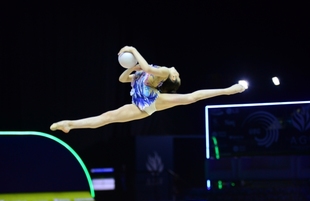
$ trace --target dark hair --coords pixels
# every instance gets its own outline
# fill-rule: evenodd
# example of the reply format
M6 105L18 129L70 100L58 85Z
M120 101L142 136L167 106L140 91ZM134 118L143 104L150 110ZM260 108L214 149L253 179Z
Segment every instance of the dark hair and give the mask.
M162 83L162 85L157 89L162 93L176 93L176 92L180 86L182 84L177 80L172 81L169 77Z

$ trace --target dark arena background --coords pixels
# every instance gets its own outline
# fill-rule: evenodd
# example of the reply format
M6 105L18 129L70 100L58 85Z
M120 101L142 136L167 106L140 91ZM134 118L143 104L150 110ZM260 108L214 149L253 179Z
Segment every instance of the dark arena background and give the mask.
M118 1L86 2L3 2L0 9L0 200L97 200L151 201L198 200L210 201L225 200L310 200L310 130L310 111L308 103L285 106L272 105L265 109L254 107L246 109L212 110L210 122L206 121L206 106L236 104L277 103L303 101L309 101L309 58L310 46L309 13L306 1L213 1L203 0L181 1L142 0L130 1ZM76 119L97 115L131 102L130 84L119 83L118 78L124 69L118 64L117 53L125 45L135 46L149 63L165 66L174 66L179 71L182 83L178 93L189 93L199 89L210 89L227 87L241 80L248 80L249 88L241 94L217 97L155 113L148 118L131 122L111 124L100 128L73 130L66 134L59 131L50 131L50 125L59 120ZM206 158L206 140L210 143L210 157ZM271 81L274 76L280 80L280 85L276 85ZM224 111L226 116L216 117Z

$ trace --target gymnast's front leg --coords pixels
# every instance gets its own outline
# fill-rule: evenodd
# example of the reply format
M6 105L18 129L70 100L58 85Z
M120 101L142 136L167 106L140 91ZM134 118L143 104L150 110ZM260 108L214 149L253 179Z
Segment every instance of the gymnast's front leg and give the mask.
M164 94L166 93L160 94L160 95L156 102L156 107L158 111L169 109L169 108L182 105L186 105L195 103L198 101L223 95L231 95L239 93L242 93L245 89L245 87L239 84L235 84L230 87L217 89L204 89L195 91L191 93L183 94Z
M60 130L66 133L73 129L79 129L92 128L92 129L104 126L112 123L116 123L127 122L144 118L148 116L150 116L145 112L140 110L136 105L132 104L127 104L115 110L108 111L100 115L81 119L75 120L65 120L54 123L49 127L53 131Z

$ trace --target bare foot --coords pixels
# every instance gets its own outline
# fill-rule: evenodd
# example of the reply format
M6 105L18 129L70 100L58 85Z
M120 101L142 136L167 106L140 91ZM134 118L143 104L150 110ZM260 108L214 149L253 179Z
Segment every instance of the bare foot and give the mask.
M70 130L71 129L69 125L69 121L59 121L61 122L54 123L50 126L50 130L54 131L59 130L63 131L64 133L68 133Z
M227 88L226 90L227 90L226 94L229 95L243 92L245 89L245 87L243 85L239 84L236 84L232 85L233 86Z

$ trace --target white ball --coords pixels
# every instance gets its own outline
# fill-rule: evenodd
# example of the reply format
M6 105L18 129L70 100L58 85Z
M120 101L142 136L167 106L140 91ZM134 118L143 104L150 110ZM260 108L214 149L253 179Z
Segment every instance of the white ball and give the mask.
M137 64L137 60L132 53L128 52L125 52L123 53L118 56L118 60L121 66L125 68L130 68L136 65Z

